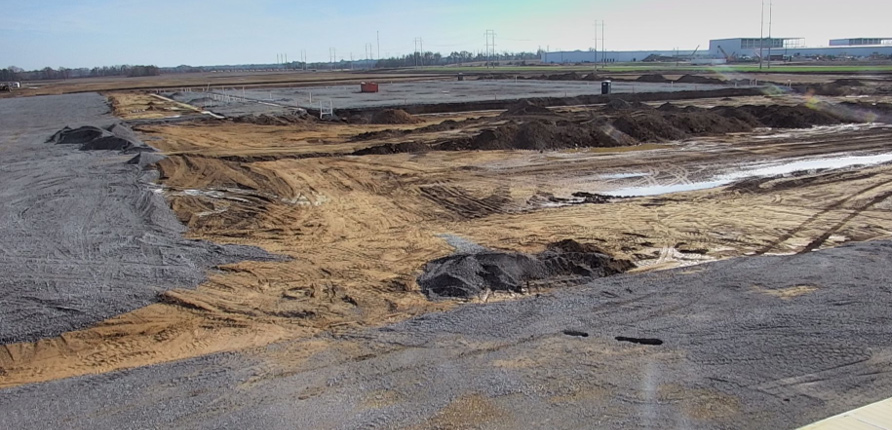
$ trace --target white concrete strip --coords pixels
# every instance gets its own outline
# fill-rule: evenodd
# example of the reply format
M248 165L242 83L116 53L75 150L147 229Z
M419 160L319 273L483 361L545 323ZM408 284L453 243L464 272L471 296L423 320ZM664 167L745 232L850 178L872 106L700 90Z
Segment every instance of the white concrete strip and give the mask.
M882 430L892 430L892 398L863 407L801 428L800 430Z

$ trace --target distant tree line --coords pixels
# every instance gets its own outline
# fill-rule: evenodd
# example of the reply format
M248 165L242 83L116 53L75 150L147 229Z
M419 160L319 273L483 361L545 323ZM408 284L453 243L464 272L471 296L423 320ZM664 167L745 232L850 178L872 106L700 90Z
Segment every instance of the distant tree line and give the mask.
M468 51L455 51L446 56L434 52L414 53L399 57L394 57L378 60L375 66L377 68L386 68L413 67L417 65L431 66L429 65L460 65L464 63L479 62L524 61L529 60L537 60L541 57L539 53L527 52L512 53L506 52L498 53L494 56L479 52L475 54Z
M92 77L122 76L131 77L156 76L161 74L161 69L153 65L120 65L118 66L109 66L89 68L76 68L72 69L63 67L56 69L49 67L37 70L29 71L13 66L4 69L0 69L0 81L24 81L79 78Z
M131 77L156 76L161 74L190 73L221 71L278 70L326 69L330 68L347 69L352 67L361 68L392 68L426 66L460 65L465 63L480 62L491 64L503 62L521 62L529 60L539 60L541 52L497 53L494 57L483 53L472 53L468 51L455 51L446 55L436 52L427 51L377 60L359 60L353 61L341 60L335 63L323 62L310 63L294 62L279 64L250 64L195 67L186 65L160 68L153 65L124 65L84 68L46 67L42 69L29 71L13 66L0 70L0 81L22 81L120 76Z

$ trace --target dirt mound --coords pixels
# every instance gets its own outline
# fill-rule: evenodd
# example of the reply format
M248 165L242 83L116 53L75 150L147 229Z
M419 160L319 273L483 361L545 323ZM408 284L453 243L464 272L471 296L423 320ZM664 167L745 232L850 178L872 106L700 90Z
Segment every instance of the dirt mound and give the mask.
M687 137L687 134L676 128L660 114L644 114L640 115L625 115L617 118L613 121L613 125L616 129L641 142L652 142L664 140L679 140Z
M582 81L602 81L606 80L606 79L596 74L588 74L581 78Z
M422 121L403 110L397 109L386 109L374 113L371 117L370 122L373 124L414 124Z
M101 137L107 134L106 130L93 126L84 126L73 129L67 126L52 135L47 141L47 143L64 144L82 144Z
M627 101L617 98L609 100L605 107L607 110L614 111L620 111L629 110L633 109L633 105Z
M48 138L47 143L80 145L80 150L113 150L129 152L152 151L151 148L141 143L131 129L121 124L116 124L104 129L93 126L84 126L73 129L66 126Z
M274 125L278 126L298 124L303 123L307 120L305 116L287 114L283 115L259 114L252 114L230 118L233 122L242 123L247 123L259 125Z
M855 79L839 79L832 82L832 85L839 86L860 87L866 85L862 81Z
M528 100L523 100L513 105L509 106L507 110L500 115L503 117L520 116L541 115L555 115L552 111L544 107L536 105Z
M719 79L696 75L687 74L675 81L676 83L699 84L726 84L726 82Z
M622 273L634 267L631 262L613 258L603 253L595 245L581 244L572 240L550 244L544 252L535 255L487 250L474 253L458 254L432 261L424 267L424 272L417 280L422 290L430 299L453 298L472 298L487 290L522 293L547 281L550 286L559 283L572 285L584 283L592 279Z
M804 105L790 106L771 105L769 106L758 106L749 105L736 108L741 111L748 113L757 119L762 126L774 128L808 128L813 126L832 125L839 124L843 122L841 118L833 115L825 110L814 109Z
M644 74L635 80L639 82L660 83L667 83L671 81L660 74Z
M574 81L581 80L581 76L575 72L570 72L563 74L554 74L547 76L546 80L553 81Z
M406 142L402 143L380 145L361 149L353 152L352 155L384 155L402 153L417 153L426 152L431 150L431 146L426 144L414 142Z
M613 128L604 122L596 122L585 124L579 124L566 121L553 121L537 119L519 124L508 124L492 129L483 130L479 135L469 139L461 139L440 144L433 148L439 150L509 150L514 149L543 151L575 148L598 147L613 147L637 144L637 142L624 136L615 137L607 133Z

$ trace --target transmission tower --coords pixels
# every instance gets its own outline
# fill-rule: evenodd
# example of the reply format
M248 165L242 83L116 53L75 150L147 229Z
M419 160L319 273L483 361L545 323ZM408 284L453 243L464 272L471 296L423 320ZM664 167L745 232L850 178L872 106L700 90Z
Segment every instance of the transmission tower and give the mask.
M495 40L496 34L494 30L486 30L485 35L485 56L488 57L489 62L493 62L496 55L496 42Z

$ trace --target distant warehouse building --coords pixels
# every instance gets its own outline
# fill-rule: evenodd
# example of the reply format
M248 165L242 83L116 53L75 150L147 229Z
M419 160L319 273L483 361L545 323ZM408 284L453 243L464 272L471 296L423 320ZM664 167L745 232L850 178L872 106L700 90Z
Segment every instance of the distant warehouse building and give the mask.
M872 38L831 39L829 47L803 47L803 38L735 38L710 40L708 49L678 50L596 51L598 50L542 52L541 62L554 64L575 63L600 63L623 62L689 60L706 64L730 58L740 59L766 57L770 55L774 58L778 57L793 58L845 57L866 58L876 56L892 56L892 38Z
M709 46L709 55L716 58L741 57L757 58L761 55L767 57L770 53L771 57L780 56L787 58L844 57L865 58L875 56L892 56L892 39L872 38L835 39L830 41L831 46L823 47L803 47L802 38L732 38L711 40Z
M848 39L836 39L830 40L830 46L853 46L876 45L888 45L892 46L892 38L850 38Z

